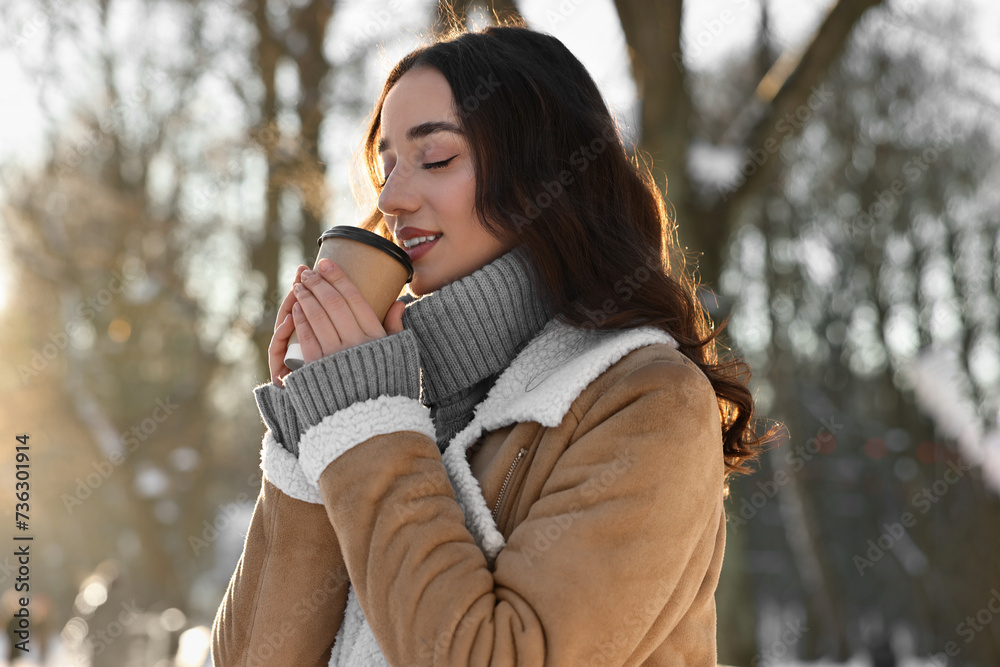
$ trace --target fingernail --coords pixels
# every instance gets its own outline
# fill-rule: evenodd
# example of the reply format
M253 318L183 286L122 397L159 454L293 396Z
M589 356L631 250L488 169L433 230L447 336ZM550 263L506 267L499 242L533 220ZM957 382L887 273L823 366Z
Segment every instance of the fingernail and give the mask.
M302 272L301 276L303 280L310 280L315 275L312 271L307 269Z
M305 288L302 284L296 284L294 288L294 289L296 293L300 293L304 292Z
M327 274L331 272L333 268L333 262L326 258L324 258L319 262L318 267L322 273Z

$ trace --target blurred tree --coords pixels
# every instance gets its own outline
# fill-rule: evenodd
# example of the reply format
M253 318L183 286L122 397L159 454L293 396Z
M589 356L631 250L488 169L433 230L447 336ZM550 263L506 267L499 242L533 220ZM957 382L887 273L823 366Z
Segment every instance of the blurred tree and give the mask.
M709 285L716 285L725 251L718 239L727 237L735 225L742 202L772 181L773 162L765 159L761 165L745 164L747 173L734 187L720 189L717 182L706 182L691 166L693 145L722 148L742 156L762 152L767 156L775 151L770 147L797 135L803 125L785 120L807 104L830 67L840 57L856 23L870 8L880 5L882 0L840 0L830 3L826 17L807 44L792 46L772 64L766 4L760 3L761 20L756 58L738 70L742 78L736 89L736 95L751 91L748 100L742 100L720 136L698 121L707 110L694 107L691 97L694 93L685 62L686 48L695 42L682 40L681 24L683 0L671 0L651 4L635 0L614 1L629 48L632 69L642 103L639 147L654 159L657 171L665 172L663 190L676 211L681 244L702 255L697 259L701 277ZM721 32L732 19L726 20L720 15L713 30ZM708 112L706 116L718 122L719 115Z
M1000 657L1000 627L974 620L1000 579L1000 476L985 464L1000 405L1000 341L997 334L1000 223L988 182L997 174L996 104L969 82L998 76L996 69L959 48L970 29L959 12L924 6L919 12L873 11L858 27L845 54L826 80L835 95L807 119L798 137L783 148L774 181L745 207L720 285L735 305L732 335L753 365L763 406L787 424L793 439L766 458L759 475L741 481L734 493L734 509L757 497L743 525L758 598L806 606L808 632L794 649L803 657L834 656L846 640L852 653L870 649L885 656L888 636L922 654L942 652L950 641L961 648L958 664L995 665ZM953 378L935 373L929 358L954 352ZM950 53L947 63L934 59L938 50ZM968 387L967 400L952 387Z
M234 439L251 439L259 424L232 424L223 392L233 383L241 337L230 325L237 315L218 307L214 283L234 279L226 265L234 242L220 237L217 223L226 218L224 194L244 170L243 135L229 136L211 126L225 97L217 78L233 67L228 30L238 29L219 5L116 2L79 3L76 12L47 10L40 30L20 46L23 66L48 85L39 101L48 135L47 162L40 171L24 171L9 163L2 168L4 234L14 262L16 289L8 312L13 332L3 393L28 409L4 420L10 428L31 433L41 463L35 498L47 561L58 574L38 580L52 592L60 623L65 623L80 579L104 558L119 557L140 607L156 603L212 614L218 598L197 600L197 585L211 566L211 546L231 520L225 507L239 490L252 498L257 484L217 483L230 469ZM21 3L28 12L38 12L38 4ZM245 478L243 462L231 468ZM29 327L12 326L27 315ZM58 62L44 57L59 52Z
M690 250L707 292L715 293L727 245L718 241L729 237L742 217L744 208L774 181L777 161L768 159L783 142L798 135L803 125L794 118L803 109L809 109L831 65L838 61L858 20L881 0L841 0L831 3L824 21L805 45L793 45L775 61L768 28L768 4L760 2L760 23L755 58L732 65L727 108L711 109L692 100L701 81L692 82L686 64L687 47L700 44L681 34L683 0L649 4L633 0L615 0L628 47L642 108L638 147L653 159L654 170L666 174L662 188L677 217L679 243ZM755 653L755 641L745 611L751 604L736 593L748 590L735 573L727 573L719 588L720 622L720 660L747 663ZM719 151L742 158L739 181L723 185L698 168L699 157ZM846 657L847 639L839 618L823 600L834 594L824 576L816 580L824 594L814 598L826 612L821 615L838 638L837 657ZM706 295L705 304L718 322L726 317L729 305L716 294ZM730 7L713 22L712 33L716 39L732 20ZM726 569L745 557L737 541L727 549ZM810 562L821 563L813 542L807 542ZM745 158L762 154L762 160Z
M263 87L263 97L256 108L249 95L246 100L258 120L251 134L266 157L266 190L263 233L247 238L253 270L263 273L264 293L270 295L264 315L273 314L291 286L279 284L280 255L289 235L297 236L297 245L309 259L316 250L316 242L323 230L327 201L324 163L319 154L321 126L326 113L324 84L332 68L324 53L326 30L335 8L335 0L318 0L293 6L262 0L257 0L250 6L258 38L255 53L256 74ZM255 323L253 338L261 357L266 361L268 348L275 323L264 316ZM286 104L295 115L296 123L279 123L279 115L282 111L278 93L280 65L286 66L286 79L294 80L286 94ZM281 213L282 195L287 195L295 211L287 213L283 225ZM300 218L297 229L289 229L288 219Z

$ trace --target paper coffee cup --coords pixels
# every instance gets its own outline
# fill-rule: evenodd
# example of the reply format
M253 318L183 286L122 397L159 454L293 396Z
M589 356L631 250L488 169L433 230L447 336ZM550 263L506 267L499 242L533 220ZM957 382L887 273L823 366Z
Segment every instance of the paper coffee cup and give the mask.
M383 321L389 309L398 298L406 284L413 280L413 264L403 249L378 234L350 225L338 225L324 232L318 239L320 249L313 268L318 270L318 262L327 257L341 268L358 289L366 301L371 306L379 320ZM285 365L293 371L301 367L304 363L301 347L293 330L284 360Z

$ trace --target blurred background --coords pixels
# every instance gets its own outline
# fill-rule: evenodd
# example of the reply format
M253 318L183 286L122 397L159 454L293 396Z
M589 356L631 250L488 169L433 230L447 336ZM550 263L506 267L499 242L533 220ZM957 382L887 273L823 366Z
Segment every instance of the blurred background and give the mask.
M716 322L731 318L723 339L751 364L760 414L788 426L781 442L732 490L725 570L717 593L719 662L731 664L1000 665L1000 136L1000 7L990 0L659 0L501 0L448 5L474 28L512 12L565 42L596 78L630 148L652 159L657 181L677 213L681 242L697 257L704 301ZM3 535L14 536L14 436L30 434L31 660L4 646L0 660L49 665L195 666L209 664L210 624L239 556L260 483L259 446L264 431L250 388L268 379L266 353L276 312L299 263L313 264L319 233L334 224L356 224L375 201L353 162L362 127L391 65L441 26L448 7L430 0L4 0L0 9L0 412ZM9 628L18 566L12 538L0 552L0 606Z

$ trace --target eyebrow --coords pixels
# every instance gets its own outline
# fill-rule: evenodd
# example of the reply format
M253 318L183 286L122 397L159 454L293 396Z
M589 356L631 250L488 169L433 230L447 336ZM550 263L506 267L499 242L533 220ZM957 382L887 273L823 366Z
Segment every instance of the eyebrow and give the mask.
M411 141L420 138L439 132L445 131L460 134L465 134L458 126L452 123L443 121L432 121L422 123L411 127L406 133L406 138ZM390 148L390 141L386 138L382 138L378 144L378 152L382 153Z

